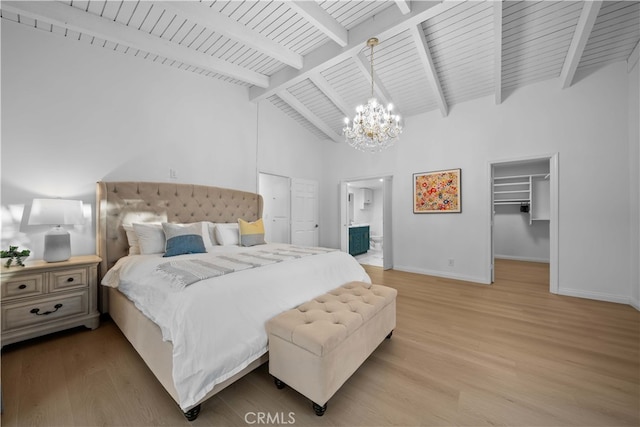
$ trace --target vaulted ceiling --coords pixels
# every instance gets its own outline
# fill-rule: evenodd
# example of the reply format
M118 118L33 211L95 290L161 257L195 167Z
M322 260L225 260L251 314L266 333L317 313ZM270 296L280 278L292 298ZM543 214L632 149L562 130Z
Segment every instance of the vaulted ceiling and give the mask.
M381 41L374 51L375 87L376 97L384 103L392 102L403 117L435 110L447 116L452 105L485 96L493 96L498 105L515 89L541 80L557 79L562 88L572 86L577 71L626 60L630 69L638 59L640 32L640 1L332 1L139 1L106 0L74 1L3 1L0 6L2 19L10 20L78 42L206 76L236 85L247 85L250 101L268 100L321 139L341 141L344 116L352 117L356 106L371 97L370 52L366 45L367 38L376 37Z

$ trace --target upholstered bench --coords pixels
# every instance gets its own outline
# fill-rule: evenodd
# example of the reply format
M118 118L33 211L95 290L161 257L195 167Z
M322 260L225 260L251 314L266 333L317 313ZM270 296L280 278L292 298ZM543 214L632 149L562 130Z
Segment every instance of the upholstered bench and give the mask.
M276 387L283 388L285 383L311 400L315 411L319 417L326 411L326 403L386 337L390 338L396 323L396 289L360 282L350 282L269 320L266 326L269 337L269 372L275 379Z

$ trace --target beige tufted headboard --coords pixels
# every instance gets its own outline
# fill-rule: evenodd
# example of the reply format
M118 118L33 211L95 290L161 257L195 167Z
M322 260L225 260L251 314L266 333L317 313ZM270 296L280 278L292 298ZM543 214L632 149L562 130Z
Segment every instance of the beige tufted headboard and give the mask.
M96 194L97 198L96 204L97 214L96 239L97 253L102 259L99 273L100 279L115 263L120 258L128 254L128 242L122 225L134 222L148 222L159 221L181 223L208 221L219 223L237 222L238 217L252 222L262 217L263 199L259 194L236 190L198 185L148 182L98 182Z

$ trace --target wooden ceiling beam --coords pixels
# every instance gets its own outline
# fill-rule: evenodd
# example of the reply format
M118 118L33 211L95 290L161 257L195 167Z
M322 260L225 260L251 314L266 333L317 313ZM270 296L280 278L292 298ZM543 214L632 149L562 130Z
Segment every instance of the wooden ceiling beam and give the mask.
M323 92L325 96L330 99L333 103L342 113L345 117L349 117L354 114L354 111L350 111L350 110L343 98L336 92L327 80L321 73L318 72L310 74L309 78L318 89Z
M284 3L295 12L301 16L319 30L342 47L348 46L348 31L326 11L314 1L289 1Z
M276 94L278 96L322 132L334 141L338 143L343 142L343 139L336 133L321 119L310 110L286 89Z
M570 87L572 83L578 66L601 7L602 5L602 0L584 2L583 8L576 27L560 76L563 90Z
M425 71L432 90L436 97L437 103L443 117L448 116L448 106L441 85L436 68L433 61L429 46L422 28L422 24L418 24L417 26L412 27L409 31L415 42L418 55Z
M254 72L203 53L198 52L170 41L143 32L114 21L109 20L62 3L53 1L32 2L28 1L2 1L2 9L24 16L39 20L88 35L164 57L220 74L260 87L265 88L269 86L270 78L262 74Z
M410 13L411 9L411 5L409 0L395 0L396 5L400 11L403 15Z
M303 67L303 59L302 55L296 53L233 19L226 16L199 2L183 1L176 1L172 2L158 2L157 4L168 12L210 29L235 41L237 41L255 50L294 68L299 69Z

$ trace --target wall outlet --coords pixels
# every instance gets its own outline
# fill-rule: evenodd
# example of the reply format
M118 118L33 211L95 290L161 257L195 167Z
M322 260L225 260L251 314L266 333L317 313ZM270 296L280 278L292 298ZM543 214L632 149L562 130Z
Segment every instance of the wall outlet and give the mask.
M449 258L448 261L448 266L450 267L454 267L454 260L453 258Z
M177 171L174 169L170 168L169 171L169 178L172 179L177 179Z

